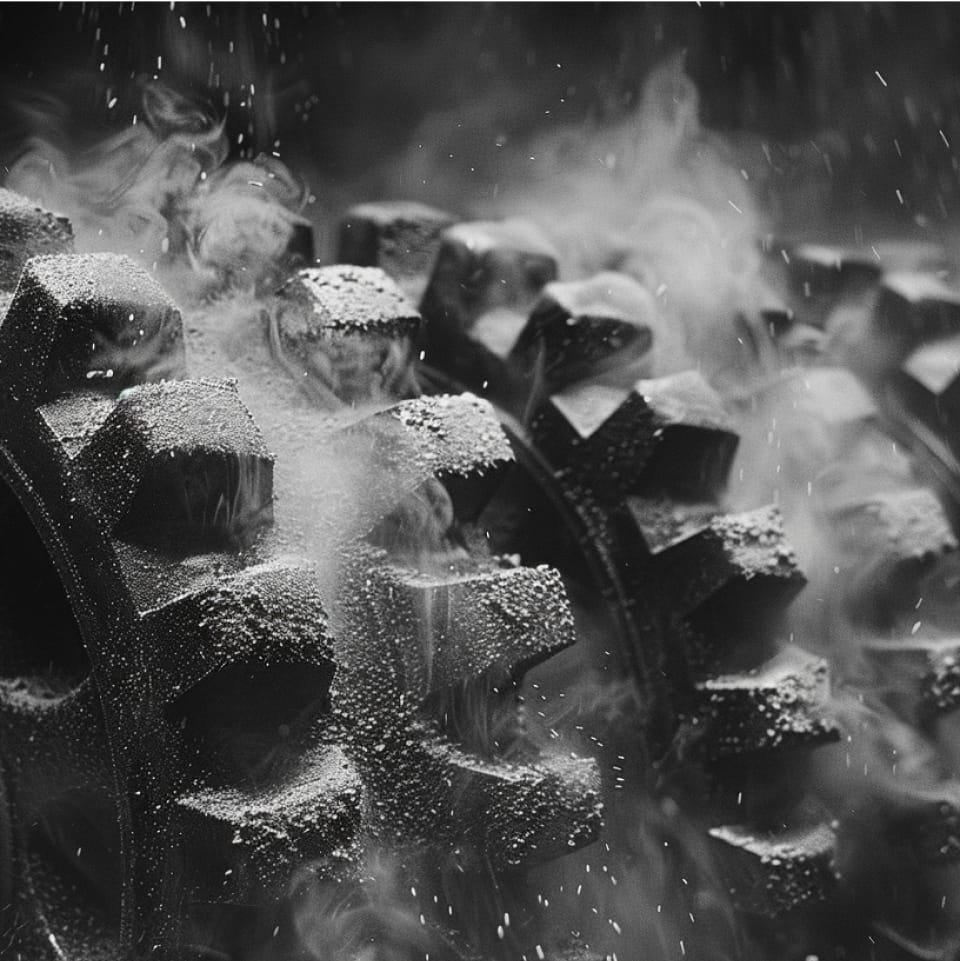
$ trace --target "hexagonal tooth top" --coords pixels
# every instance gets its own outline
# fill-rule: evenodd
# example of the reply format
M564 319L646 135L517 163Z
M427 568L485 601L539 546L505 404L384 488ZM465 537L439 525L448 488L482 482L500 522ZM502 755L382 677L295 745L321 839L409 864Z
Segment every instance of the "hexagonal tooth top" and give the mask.
M0 289L11 289L16 285L24 264L28 258L37 254L66 252L73 249L73 235L70 223L66 218L48 211L15 192L0 187L0 251L4 252L0 260Z
M360 423L353 430L373 430L378 433L389 429L388 425L401 425L403 433L415 441L413 450L405 449L402 456L413 456L425 472L465 475L513 460L513 453L505 434L489 402L468 393L459 395L438 395L401 402Z
M138 386L123 392L101 431L107 431L122 423L127 431L132 429L151 453L205 451L252 457L273 462L273 458L266 448L262 435L251 415L240 399L236 381L181 381Z
M747 576L762 574L781 576L792 576L796 571L796 557L785 541L782 515L777 507L770 505L740 514L725 514L716 516L710 520L710 527Z
M459 223L447 229L443 234L444 243L460 244L476 255L482 255L493 250L513 251L556 259L558 255L556 249L537 225L522 218L511 218L499 221L476 221Z
M394 336L409 335L420 324L420 316L393 280L381 268L347 265L335 265L326 267L302 269L281 287L278 297L298 302L309 309L305 311L283 311L280 322L281 333L289 339L300 341L319 338L332 332L375 332Z

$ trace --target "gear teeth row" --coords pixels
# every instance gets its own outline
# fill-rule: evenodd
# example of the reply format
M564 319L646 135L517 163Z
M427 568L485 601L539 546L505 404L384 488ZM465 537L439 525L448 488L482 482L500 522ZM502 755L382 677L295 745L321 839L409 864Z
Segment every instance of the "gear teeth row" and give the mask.
M101 514L119 537L148 543L160 535L166 538L188 534L204 539L239 539L272 517L272 457L265 448L261 434L240 399L235 383L182 382L132 387L121 398L75 461Z
M832 742L839 739L839 729L828 713L828 675L826 662L797 648L789 647L760 667L747 673L724 675L697 683L696 688L703 716L709 719L707 735L712 755L718 757L782 748Z
M356 845L360 824L362 786L354 768L338 746L322 744L306 755L299 770L281 783L247 791L234 787L199 787L175 799L177 827L202 870L187 880L193 899L237 903L265 892L271 897L281 897L290 881L291 864L340 881L354 877L360 860Z
M687 501L712 500L722 491L739 440L717 394L693 371L653 380L640 380L628 391L598 383L584 382L552 396L535 416L531 428L535 440L556 469L586 483L605 502L633 494L661 494Z
M823 824L812 827L793 830L777 835L759 834L737 826L725 826L712 829L710 834L721 856L726 882L737 907L748 913L774 919L803 906L822 901L835 886L834 864L836 841L833 830Z
M0 291L12 291L16 286L27 260L36 255L70 253L73 249L73 233L69 220L35 205L26 198L0 187Z
M96 388L115 395L125 388L138 383L179 377L184 370L184 350L180 312L152 276L126 257L112 254L61 255L31 258L25 266L12 301L0 328L1 384L17 398L43 401L69 390Z
M540 364L549 390L559 390L589 376L595 376L610 368L630 367L636 372L635 363L648 354L653 344L657 310L653 296L641 285L626 275L610 272L604 272L582 281L548 283L531 311L527 322L511 351L510 360L530 376L535 376Z
M470 840L499 865L514 865L526 857L547 858L592 840L600 826L599 776L593 761L540 758L528 764L468 754L431 730L424 702L446 682L448 687L495 672L500 684L572 641L572 619L557 575L548 569L506 571L428 578L386 566L381 552L367 551L358 556L343 589L346 646L337 652L336 700L351 731L354 757L376 792L373 807L378 830L422 841L424 824L434 824L434 842L451 844L467 825ZM476 629L481 640L474 652L463 645ZM500 837L488 826L495 820ZM439 614L439 623L431 623L430 616Z
M450 214L417 202L388 201L360 204L349 209L341 220L339 237L338 258L341 263L380 267L393 278L412 302L419 303L424 292L445 230L454 224L455 218Z
M280 664L309 664L333 671L332 643L328 631L326 614L312 569L299 564L276 561L250 567L232 576L220 578L143 615L143 619L152 637L151 649L145 652L152 673L165 681L159 687L167 703L215 671L235 663Z

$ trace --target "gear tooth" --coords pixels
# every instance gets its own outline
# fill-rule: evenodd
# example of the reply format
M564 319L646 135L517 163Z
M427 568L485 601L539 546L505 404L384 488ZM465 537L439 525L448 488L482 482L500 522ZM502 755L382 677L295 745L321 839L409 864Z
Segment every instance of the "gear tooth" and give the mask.
M353 765L337 746L324 745L307 756L296 773L278 785L257 789L199 787L175 799L175 819L185 841L190 872L186 881L190 897L238 903L265 890L280 897L290 882L291 871L308 865L341 880L358 873L358 860L355 844L360 822L362 786Z
M115 394L129 385L181 376L185 365L180 312L153 277L125 256L111 254L65 255L34 257L26 263L11 305L0 327L0 354L4 358L0 378L15 395L44 400L68 390L94 387Z
M819 328L823 327L830 309L842 299L855 296L874 287L880 280L883 268L876 258L841 247L807 244L788 245L776 244L774 254L785 263L791 301L803 322Z
M450 214L417 202L401 201L384 201L356 205L348 210L341 220L339 234L338 260L344 263L380 267L395 280L415 304L422 297L440 245L441 232L454 224L456 218Z
M947 443L955 453L959 450L958 431L960 424L960 336L952 336L921 345L908 356L904 363L891 377L891 383L897 399L908 411Z
M505 362L527 320L528 313L543 286L557 278L557 252L536 225L518 218L495 222L466 222L450 227L443 233L440 248L420 307L428 323L428 363L433 360L462 382L478 389L487 381L496 389L508 375Z
M421 700L445 688L491 673L499 677L514 677L575 641L573 618L560 575L548 567L499 569L473 564L455 572L431 574L377 564L378 555L370 553L370 565L357 568L345 589L359 598L362 592L368 623L376 623L398 653L400 676L396 682L405 696Z
M739 441L720 399L698 373L690 371L662 378L639 381L629 390L596 383L578 384L552 396L535 417L532 427L534 437L555 468L574 476L607 502L629 494L666 495L689 501L714 499L723 488Z
M510 360L530 374L541 364L549 389L557 390L590 376L620 368L628 368L638 375L637 361L649 353L654 343L657 324L657 308L653 297L648 290L627 275L605 272L583 281L550 283L544 288L511 352Z
M396 283L381 268L346 265L302 269L281 287L275 299L276 332L281 350L303 368L303 375L312 377L344 403L366 403L416 393L412 368L412 343L422 320Z
M943 714L960 707L960 638L918 638L891 641L883 640L870 641L862 646L863 654L883 680L877 687L883 692L887 701L909 720L922 721L933 715Z
M726 675L698 682L695 686L697 699L707 724L706 740L710 753L717 758L735 754L834 741L840 736L837 725L828 713L829 682L826 662L796 647L787 647L777 656L753 671Z
M581 758L541 757L536 764L525 765L483 760L464 754L441 740L427 743L427 753L438 767L445 789L443 799L449 808L441 813L450 819L453 831L474 841L497 867L511 867L555 858L594 841L602 823L599 774L595 760ZM436 796L427 782L424 804L431 803Z
M822 824L791 830L778 835L761 834L742 826L724 826L711 829L710 833L721 862L721 871L738 908L748 913L771 918L779 917L797 908L824 900L834 888L837 880L834 865L836 839L831 827Z
M332 678L333 656L326 614L312 569L296 564L273 562L250 567L234 575L206 585L142 615L154 638L149 654L153 674L166 680L161 689L167 703L209 675L232 664L255 662L263 665L300 663L329 668Z
M960 333L960 293L946 284L934 274L900 271L885 275L873 314L873 330L880 339L899 348L904 356L914 346L937 338Z
M239 397L235 383L181 382L137 387L126 391L94 436L75 458L103 517L120 538L149 543L181 536L217 540L242 538L272 516L272 457L266 450L260 432Z
M67 218L48 211L15 192L0 187L0 290L14 290L27 259L37 255L67 253L73 250L73 234L71 224Z
M372 458L383 478L382 491L372 491L371 498L374 525L390 513L407 496L431 478L440 479L452 499L455 516L461 520L472 520L479 514L499 482L502 471L513 461L513 452L489 402L469 394L431 396L401 402L365 419L341 433L341 440L349 457L359 443Z
M783 605L802 588L805 580L797 565L795 556L785 541L781 515L777 508L770 506L735 515L699 516L681 515L678 527L663 524L632 498L627 504L645 540L658 554L658 573L665 590L669 590L680 612L687 615L725 589L736 593L736 598L727 600L724 609L735 615L743 603L750 603L751 609L758 600Z

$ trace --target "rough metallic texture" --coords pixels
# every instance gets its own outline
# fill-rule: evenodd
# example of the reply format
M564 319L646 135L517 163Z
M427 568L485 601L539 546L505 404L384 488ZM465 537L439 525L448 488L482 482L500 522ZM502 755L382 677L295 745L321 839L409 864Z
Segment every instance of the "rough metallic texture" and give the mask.
M419 588L417 576L399 576L378 552L365 551L355 556L341 589L343 629L338 634L336 657L341 668L333 686L335 701L351 733L351 753L372 791L373 830L399 841L417 840L445 849L461 837L460 856L469 859L481 854L504 866L542 859L593 840L600 823L599 776L593 761L544 756L508 762L492 751L485 757L463 751L442 734L436 723L421 718L421 705L430 691L481 672L513 675L572 641L570 612L558 577L545 570L517 577L508 572L465 582L470 587L448 594L454 606L447 620L436 626L430 619L441 609ZM463 648L471 625L481 640L478 650Z
M649 291L627 275L605 272L583 281L555 282L547 285L534 305L529 318L511 352L511 361L520 365L525 371L543 376L548 386L555 390L593 375L607 374L620 368L632 368L634 379L645 372L636 369L635 363L650 351L657 326L657 305Z
M177 377L183 373L184 357L180 312L151 275L124 256L109 254L65 255L37 257L27 262L9 310L0 326L0 383L28 397L46 399L71 389L94 388L116 395L123 388L139 383Z
M532 433L555 468L578 476L601 497L607 500L629 494L661 494L687 500L708 499L717 495L723 486L739 440L717 394L693 371L657 379L639 381L629 390L596 383L578 384L550 397L533 420Z
M761 667L747 673L722 676L699 682L696 686L699 704L708 725L706 736L710 752L717 757L783 747L822 743L839 738L838 728L827 712L829 692L828 672L826 662L791 646Z
M338 265L301 270L282 286L271 304L270 333L275 351L299 379L306 378L304 386L328 393L344 404L371 404L418 394L412 370L412 344L421 318L393 280L377 267Z
M280 783L261 788L199 787L176 798L176 822L192 855L202 854L199 877L193 879L194 896L201 894L214 901L238 902L267 890L275 896L281 896L290 877L291 865L303 866L329 861L335 873L358 859L355 841L360 825L362 785L352 764L337 746L321 744L306 753L298 770Z
M252 418L239 399L236 383L183 382L133 387L122 396L104 422L76 458L77 467L88 484L89 494L110 524L136 539L159 526L168 537L172 533L240 537L270 516L272 496L272 459Z
M657 568L665 590L669 590L679 612L688 613L724 587L735 581L755 589L757 603L763 594L775 593L781 602L793 596L805 583L792 550L785 541L781 515L774 506L734 515L717 515L697 522L688 520L669 540L669 545L659 552ZM654 546L665 534L658 526L648 533L645 528L650 516L633 500L629 502L640 530Z
M417 303L423 294L440 245L442 232L456 221L452 215L420 203L405 201L383 201L356 205L345 213L340 224L338 258L341 262L380 267L396 280L407 295Z
M161 700L170 701L213 672L233 663L252 663L264 666L280 663L313 665L327 668L333 676L332 643L315 573L308 566L275 561L246 568L237 574L202 583L192 591L144 614L144 619L159 641L144 653L150 670L158 680Z
M725 826L712 829L710 833L715 842L723 876L738 907L750 913L775 918L804 905L820 901L836 886L836 876L833 865L836 840L832 830L822 825L796 829L777 835L760 834L738 826Z
M73 250L73 231L68 219L50 212L22 196L4 188L0 188L0 290L14 290L27 259L37 255L67 253Z

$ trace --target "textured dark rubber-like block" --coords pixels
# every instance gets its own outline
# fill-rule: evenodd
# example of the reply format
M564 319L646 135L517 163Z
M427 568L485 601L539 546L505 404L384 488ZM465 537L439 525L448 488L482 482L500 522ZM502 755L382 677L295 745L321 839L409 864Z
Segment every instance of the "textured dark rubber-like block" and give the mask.
M836 876L833 864L836 840L832 829L823 824L771 836L757 833L741 826L723 826L710 830L721 872L738 907L748 913L773 918L805 905L823 900L836 885Z
M46 399L68 390L91 387L115 394L133 384L179 377L185 368L180 312L153 277L126 257L112 254L66 255L35 257L26 264L13 300L0 328L0 382L23 397Z
M549 283L544 289L511 352L511 360L530 374L540 365L548 386L555 390L577 381L622 367L633 366L634 376L640 373L633 364L649 352L653 344L657 309L654 299L648 290L627 275L605 272L583 281Z
M301 270L280 288L273 303L280 349L308 376L345 403L371 403L414 393L411 348L421 318L392 279L377 267L336 265Z
M696 683L699 704L708 725L706 736L710 752L716 757L833 741L839 738L838 728L828 713L829 683L826 662L797 648L788 647L773 659L755 670L740 674L724 675Z
M666 495L685 500L712 500L723 488L739 440L719 398L697 372L686 372L657 379L639 381L629 390L596 383L578 384L550 397L534 418L531 432L554 467L582 481L606 501L629 494Z
M0 187L0 291L14 289L27 260L35 255L69 253L73 248L73 232L68 219L48 211L15 192Z
M100 513L120 536L149 542L179 536L239 538L272 517L272 459L248 410L241 403L235 382L184 382L141 386L125 392L98 430L75 459Z
M440 246L442 232L454 224L455 218L450 214L417 202L403 201L382 201L356 205L345 213L340 223L338 259L343 263L380 267L398 283L407 295L416 302L422 297Z

